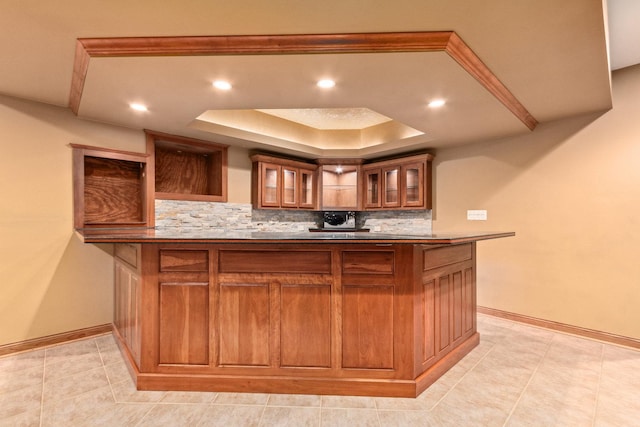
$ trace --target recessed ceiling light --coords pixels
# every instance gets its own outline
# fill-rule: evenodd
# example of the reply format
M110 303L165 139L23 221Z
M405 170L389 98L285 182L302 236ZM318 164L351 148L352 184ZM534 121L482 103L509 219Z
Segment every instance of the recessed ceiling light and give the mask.
M317 82L317 85L318 87L326 89L331 88L335 86L335 81L334 81L330 79L322 79Z
M428 107L433 108L437 108L441 107L445 105L446 101L442 99L437 99L433 100L428 103Z
M130 108L135 109L133 110L144 112L148 111L148 109L145 105L137 103L131 103L130 106Z
M228 81L221 80L217 80L213 82L213 86L221 90L229 90L233 87L232 86Z

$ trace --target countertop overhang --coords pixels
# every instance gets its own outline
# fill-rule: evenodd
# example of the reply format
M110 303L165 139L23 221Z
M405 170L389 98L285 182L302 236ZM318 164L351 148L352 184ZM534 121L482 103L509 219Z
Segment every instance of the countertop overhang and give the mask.
M328 243L381 243L388 244L399 243L422 244L455 244L515 236L515 232L466 232L418 234L401 234L342 232L326 232L322 233L308 232L271 232L237 231L226 232L206 230L148 229L129 229L80 229L76 230L85 243Z

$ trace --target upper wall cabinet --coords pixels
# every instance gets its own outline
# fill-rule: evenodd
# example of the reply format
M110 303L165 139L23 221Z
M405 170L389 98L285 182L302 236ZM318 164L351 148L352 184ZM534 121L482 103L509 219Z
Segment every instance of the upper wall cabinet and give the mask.
M71 144L73 151L74 220L74 228L149 227L153 222L153 208L147 193L148 166L148 155L137 153Z
M342 210L361 210L360 198L361 178L361 165L363 161L360 159L320 159L316 162L320 164L320 190L321 194L320 209L337 211Z
M375 162L363 166L363 206L365 210L394 209L431 209L432 205L431 187L432 165L433 156L429 154L422 154L397 159Z
M316 209L317 203L316 165L300 161L280 158L262 154L255 154L250 157L253 163L252 176L252 202L254 208L259 209L277 208L282 209Z
M155 178L149 185L149 192L157 199L227 202L227 152L228 146L204 141L146 130L147 150L150 165L155 168L153 174Z

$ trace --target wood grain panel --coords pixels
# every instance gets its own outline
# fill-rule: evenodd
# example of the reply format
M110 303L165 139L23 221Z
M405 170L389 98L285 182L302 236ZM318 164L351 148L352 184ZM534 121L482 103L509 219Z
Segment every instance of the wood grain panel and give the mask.
M160 287L159 332L159 364L170 364L207 365L209 361L208 353L209 345L209 306L208 283L189 283L173 284L161 283Z
M436 318L439 323L438 346L438 352L444 351L451 345L451 294L450 275L445 275L437 278L436 301Z
M84 224L119 223L141 223L143 219L142 188L142 175L143 169L140 163L111 159L86 156L84 160Z
M464 270L464 300L465 298L464 307L464 333L467 333L476 329L476 308L475 285L475 276L473 267L469 267Z
M435 315L436 311L435 302L435 296L436 280L430 280L423 284L421 299L422 325L420 329L422 333L417 342L422 343L422 363L426 363L436 355L436 350L435 346L436 340L436 320Z
M114 324L120 335L127 345L137 363L140 361L141 341L141 337L140 276L125 263L118 259L114 262L115 268L114 300L115 305L114 310Z
M219 292L218 330L219 342L219 365L226 365L268 366L270 362L269 332L270 328L270 297L268 284L221 284Z
M208 271L208 251L204 250L171 250L163 249L160 253L160 272L189 272L191 271L204 272Z
M156 147L155 155L156 169L156 192L192 194L209 194L209 178L210 174L209 167L210 158L204 154L187 152L180 150L169 150Z
M394 251L342 251L342 268L343 274L394 274Z
M465 303L463 289L463 278L462 271L457 271L451 275L452 283L452 334L452 338L454 341L460 338L463 333L463 325L465 314Z
M448 246L435 249L427 249L423 251L423 270L425 271L447 265L472 259L472 243L465 244Z
M343 357L342 364L344 368L393 369L394 363L394 348L393 344L394 336L394 311L393 307L394 287L362 287L344 286L343 291L342 343L343 351Z
M331 251L323 251L287 250L276 251L253 250L221 250L219 253L219 273L308 273L331 274Z
M331 363L331 286L311 286L282 286L281 291L281 326L280 330L281 342L281 366L309 367L329 367Z

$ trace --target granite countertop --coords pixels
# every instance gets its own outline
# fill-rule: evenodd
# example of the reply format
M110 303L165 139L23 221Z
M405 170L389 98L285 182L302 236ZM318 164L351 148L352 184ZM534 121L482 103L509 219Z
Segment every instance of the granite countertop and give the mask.
M273 232L234 231L184 230L166 228L162 229L149 229L129 228L127 229L81 229L75 230L86 243L224 243L332 243L339 242L362 243L406 243L429 244L452 244L514 236L515 232L466 232L419 234L389 234L373 232L365 233L351 232Z

